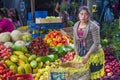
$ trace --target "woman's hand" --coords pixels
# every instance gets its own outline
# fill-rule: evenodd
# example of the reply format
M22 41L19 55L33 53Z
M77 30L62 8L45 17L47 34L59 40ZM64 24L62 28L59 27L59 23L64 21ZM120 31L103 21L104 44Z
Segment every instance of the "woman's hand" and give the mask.
M89 58L89 56L85 55L82 62L84 64L86 64Z

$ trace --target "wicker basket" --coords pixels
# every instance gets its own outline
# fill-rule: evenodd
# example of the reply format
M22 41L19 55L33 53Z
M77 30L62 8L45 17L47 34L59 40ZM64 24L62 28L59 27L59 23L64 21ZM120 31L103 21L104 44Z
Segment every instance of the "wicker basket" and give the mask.
M85 67L82 63L72 62L67 62L69 63L65 63L60 66L64 66L62 67L66 68L67 71L69 71L69 80L90 80L90 71L87 67L86 69Z

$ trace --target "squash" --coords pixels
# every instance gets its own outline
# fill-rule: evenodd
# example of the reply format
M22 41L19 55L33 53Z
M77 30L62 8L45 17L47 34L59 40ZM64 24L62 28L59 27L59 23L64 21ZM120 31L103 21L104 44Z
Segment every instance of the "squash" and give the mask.
M0 36L0 42L10 42L11 38L9 34L7 33L1 33Z
M11 36L13 41L21 40L23 35L19 30L15 30L11 32Z

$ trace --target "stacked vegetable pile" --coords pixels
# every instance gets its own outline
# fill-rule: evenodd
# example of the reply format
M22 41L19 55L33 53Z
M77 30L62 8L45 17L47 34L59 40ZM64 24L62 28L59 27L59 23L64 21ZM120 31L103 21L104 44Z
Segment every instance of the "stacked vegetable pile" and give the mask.
M60 46L64 45L68 45L70 42L70 38L66 37L68 36L62 35L63 34L59 31L55 30L54 31L50 31L47 35L46 34L44 39L45 43L46 43L51 47Z
M8 77L14 75L14 72L8 68L7 67L1 60L0 62L0 80L6 80L7 78Z
M105 71L105 75L102 79L101 77L100 80L119 80L120 78L120 64L118 60L112 55L113 51L113 49L109 48L107 48L103 51L105 51L105 66L104 67Z
M53 69L60 67L58 66L62 63L60 59L57 58L59 57L55 54L53 54L45 56L39 56L35 54L22 52L25 51L23 50L25 49L21 48L22 51L18 51L18 49L20 50L21 49L17 48L16 49L15 51L14 47L11 47L12 51L13 50L12 54L8 59L4 60L4 64L11 70L13 71L15 75L18 74L33 74L33 75L35 79L36 80L42 79L43 80L43 78L44 77L45 77L44 79L47 80L48 80L49 75L50 71L50 69L55 68Z
M10 48L11 47L5 47L1 42L0 44L0 58L4 59L8 59L12 54L12 52Z
M38 37L36 38L30 42L29 46L29 50L33 53L37 54L35 55L43 56L48 55L49 51L48 46L46 45L41 37Z

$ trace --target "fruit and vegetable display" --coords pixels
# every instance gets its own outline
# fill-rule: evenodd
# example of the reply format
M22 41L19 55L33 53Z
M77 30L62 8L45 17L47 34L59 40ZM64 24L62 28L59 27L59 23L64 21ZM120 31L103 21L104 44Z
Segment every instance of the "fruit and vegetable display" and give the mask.
M82 58L81 58L74 52L74 48L73 39L72 39L68 36L65 35L61 32L57 30L49 31L48 34L46 34L44 38L40 37L40 36L33 39L29 32L23 33L17 30L12 31L14 32L8 33L10 32L2 33L0 35L1 36L0 43L0 80L6 80L7 77L21 75L27 76L24 74L32 74L32 76L34 79L35 80L49 80L51 76L52 76L56 79L58 79L60 75L61 76L62 76L61 71L64 73L68 72L70 73L67 77L68 79L68 76L73 74L77 72L81 73L87 70L88 69L85 69L81 63L82 63ZM111 54L112 50L113 49L104 49L105 53L105 59L106 59L104 68L105 70L105 75L99 80L119 80L120 76L120 62ZM55 78L56 77L52 75L51 74L53 73L57 73L56 76L57 76L58 73L58 78ZM80 68L79 69L79 70L76 69Z

